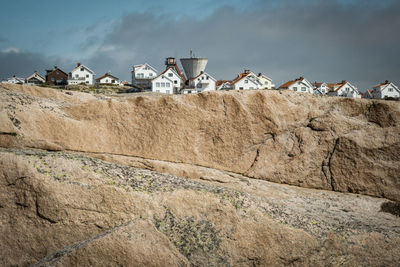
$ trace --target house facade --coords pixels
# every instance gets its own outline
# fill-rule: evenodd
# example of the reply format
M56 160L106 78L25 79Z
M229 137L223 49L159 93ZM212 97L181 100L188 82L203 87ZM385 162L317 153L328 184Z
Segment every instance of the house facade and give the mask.
M373 99L374 98L382 99L387 98L399 98L400 96L400 89L395 85L387 80L384 82L374 86L372 92Z
M348 82L344 80L342 82L336 83L332 83L328 84L328 86L330 89L328 93L328 95L333 96L338 96L354 98L361 98L361 94L355 86Z
M42 76L37 73L37 71L35 71L35 72L26 78L26 83L31 85L35 85L45 83L46 80Z
M260 72L257 76L258 81L261 83L261 89L272 89L274 86L273 82L272 84L272 79L270 79L270 78L266 76L261 73Z
M120 79L108 73L105 73L104 75L96 79L96 84L116 85L121 85Z
M223 80L219 80L217 81L216 82L216 90L230 90L232 89L232 85L231 82L233 81Z
M162 73L151 81L151 84L152 92L155 92L167 94L177 94L180 90L183 84L183 82L182 78L178 75L174 69L170 68L168 68Z
M80 63L77 63L77 65L74 69L69 72L68 79L68 85L74 85L83 84L90 85L94 85L94 72L84 65Z
M204 92L211 91L215 91L216 89L216 79L212 77L212 76L205 72L202 72L196 77L188 81L188 86L181 90L181 93L185 94L192 93Z
M66 85L67 83L68 78L68 74L63 71L56 66L53 67L55 68L48 70L46 70L46 75L45 77L46 83L54 85Z
M361 97L367 99L372 99L373 97L373 90L370 89L368 90L367 91L363 93Z
M330 88L329 88L327 83L323 82L315 82L313 83L312 83L314 91L314 94L319 95L324 95L328 94Z
M295 80L289 81L280 86L279 89L283 89L295 91L295 92L308 93L312 94L314 93L314 89L312 84L306 79L304 77L300 77L296 79Z
M151 82L156 76L157 78L157 70L145 62L144 64L136 65L133 66L133 70L131 71L132 79L132 85L135 86L140 87L145 89L150 87L151 86Z
M18 77L15 75L14 75L6 80L2 81L2 83L15 84L23 84L25 83L25 79L23 78Z

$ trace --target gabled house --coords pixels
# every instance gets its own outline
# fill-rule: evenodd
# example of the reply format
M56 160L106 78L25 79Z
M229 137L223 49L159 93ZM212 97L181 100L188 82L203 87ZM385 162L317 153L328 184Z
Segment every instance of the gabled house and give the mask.
M373 90L370 89L365 92L361 94L361 97L367 99L372 99L373 97Z
M261 83L261 88L264 89L272 89L274 86L273 82L272 84L272 79L270 79L270 78L266 76L261 73L260 72L257 76L258 81Z
M215 91L216 89L216 79L212 77L212 76L205 72L201 72L198 76L191 79L187 81L188 85L188 86L181 90L181 93L185 94L190 93L202 92L211 91Z
M237 90L245 90L256 89L260 89L262 88L262 84L259 80L256 75L249 70L245 70L243 73L239 73L237 77L231 82L232 89Z
M328 93L329 89L329 88L327 84L328 83L322 82L316 82L312 83L314 91L314 94L319 95L326 95Z
M80 63L77 63L77 65L74 69L69 72L68 77L68 85L75 85L80 84L93 85L94 83L94 75L95 75L93 71L84 65Z
M313 94L314 92L313 86L308 80L301 76L301 77L291 81L289 81L280 86L278 89L285 89L294 91L299 92L305 93L309 93Z
M138 87L145 89L150 88L151 86L151 80L157 77L157 70L145 62L144 64L135 65L133 66L133 70L131 71L132 79L132 85Z
M53 67L55 68L48 70L46 70L46 74L45 79L47 84L48 83L54 85L66 85L67 83L68 78L68 74L63 71L56 66Z
M29 84L33 85L45 83L45 78L44 78L35 71L34 73L27 77L25 81L26 81L27 84Z
M232 81L224 80L219 80L217 81L216 82L216 90L231 90L232 88Z
M108 73L105 73L104 75L96 79L96 84L116 85L120 85L121 84L120 79Z
M400 91L398 87L392 83L387 80L384 82L374 86L372 92L373 98L381 98L379 99L388 98L399 98L400 96Z
M183 81L180 75L172 68L167 68L165 71L158 76L152 80L151 84L152 92L156 92L168 94L177 94L183 84Z
M25 83L25 79L23 78L18 77L15 75L13 75L13 76L4 81L2 81L2 83L15 84L23 84Z
M330 89L328 93L328 95L333 96L340 96L354 98L361 98L361 94L355 86L344 80L342 82L336 83L332 83L328 84L328 86Z

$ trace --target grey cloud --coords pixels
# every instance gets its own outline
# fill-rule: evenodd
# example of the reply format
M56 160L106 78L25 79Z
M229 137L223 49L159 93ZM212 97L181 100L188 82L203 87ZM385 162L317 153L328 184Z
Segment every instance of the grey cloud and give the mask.
M264 1L260 1L257 9L249 9L243 13L229 7L220 8L211 15L203 19L188 17L177 17L173 14L155 15L151 13L133 13L122 17L89 62L99 74L111 69L117 75L125 79L129 79L130 66L147 61L161 71L164 58L168 56L182 57L187 55L191 48L200 56L209 57L207 71L219 79L231 79L245 68L264 73L271 77L277 85L287 80L303 75L311 80L338 81L344 79L351 81L362 89L367 89L377 82L388 79L400 84L400 51L398 47L400 36L397 31L400 27L400 3L393 1L381 1L385 4L378 4L374 1L356 1L350 5L341 5L336 1L299 1L287 0L275 5L269 5Z
M31 74L36 70L42 75L45 75L45 69L51 68L55 65L58 65L63 62L61 59L53 58L46 57L45 55L39 53L25 52L6 52L2 51L4 52L0 52L0 62L3 62L0 65L0 80L2 80L12 76L12 75L16 75L20 77L26 77Z

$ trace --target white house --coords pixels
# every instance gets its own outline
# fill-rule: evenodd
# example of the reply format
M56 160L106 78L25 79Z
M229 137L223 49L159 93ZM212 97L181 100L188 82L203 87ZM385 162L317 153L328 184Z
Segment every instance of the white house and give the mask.
M266 76L261 73L260 72L257 76L258 81L260 82L262 86L261 85L262 89L272 89L274 86L273 82L272 84L272 79L270 79L270 78Z
M319 95L326 95L328 92L330 88L329 88L327 83L323 82L315 82L313 83L312 83L314 91L314 94Z
M386 81L375 86L373 88L372 92L373 98L379 98L381 99L390 97L393 98L399 98L400 96L400 91L398 87L392 83L387 80Z
M328 86L330 89L328 93L328 95L333 96L340 96L354 98L361 98L361 94L355 86L344 80L343 81L338 83L334 83L328 84Z
M196 77L188 81L188 87L185 87L182 91L183 94L192 93L202 92L211 91L215 91L216 89L216 79L212 77L212 76L205 72L202 72Z
M259 80L255 74L248 70L246 70L242 73L239 73L237 77L233 80L232 79L231 85L232 89L237 90L244 90L257 89L261 89L263 85Z
M96 79L96 84L100 84L115 85L121 85L120 79L108 73L105 73L104 75Z
M216 90L231 90L232 88L232 81L224 80L218 80L216 83Z
M286 89L298 92L306 93L310 93L313 94L314 92L313 86L308 80L303 77L300 77L294 80L290 81L289 81L280 86L279 89Z
M85 83L83 84L92 85L94 84L94 72L84 65L79 63L77 63L77 65L74 69L69 72L68 79L68 85L75 85Z
M45 83L45 78L44 78L35 71L35 72L26 78L26 83L30 85L39 84Z
M152 92L156 92L168 94L174 94L178 93L180 89L183 84L183 81L180 75L177 74L175 70L171 68L167 68L165 71L151 81Z
M144 64L136 65L133 66L133 70L131 71L132 77L132 85L133 85L146 88L150 87L151 83L151 79L152 81L156 76L157 78L157 70L145 62Z
M15 84L23 84L25 83L25 79L24 78L16 77L16 75L14 75L6 80L2 81L2 83Z

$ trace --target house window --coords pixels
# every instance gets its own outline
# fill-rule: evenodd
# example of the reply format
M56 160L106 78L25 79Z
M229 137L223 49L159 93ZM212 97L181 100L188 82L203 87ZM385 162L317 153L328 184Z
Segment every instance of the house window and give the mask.
M243 87L239 87L239 90L243 90Z
M156 90L156 92L160 92L160 90Z
M197 88L201 88L202 86L201 82L200 84L199 82L197 85Z
M301 91L304 91L302 92L306 91L306 87L301 87Z
M89 78L89 75L87 73L86 78Z
M166 90L166 93L169 94L170 94L170 90Z
M79 75L77 74L76 73L75 78L79 78Z
M173 77L173 73L168 73L168 77Z
M188 91L189 95L192 91L190 90Z
M59 73L60 72L56 71L56 74L59 75Z
M55 79L53 76L51 79L54 83Z
M111 83L115 83L115 80L112 80Z
M246 80L243 82L247 84L248 82L248 80Z
M107 84L109 82L107 78L106 81Z
M254 87L250 87L249 89L254 89Z
M297 87L293 87L293 90L296 91L297 91Z
M389 93L390 92L393 92L393 88L388 88Z
M204 76L202 76L201 79L204 80Z
M177 80L176 81L175 79L174 84L177 84Z
M88 82L90 81L86 81L86 84L90 83Z
M156 87L160 87L160 83L158 81L156 84Z
M84 70L83 66L81 69L80 67L80 71L84 71Z
M153 73L149 73L149 76L152 77L153 75Z
M161 82L161 87L165 87L165 82Z
M206 79L209 80L209 77L207 75Z
M170 87L170 83L168 81L166 84L166 87Z

